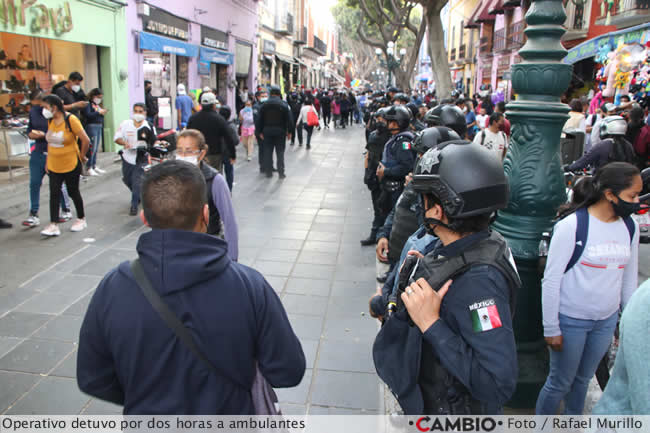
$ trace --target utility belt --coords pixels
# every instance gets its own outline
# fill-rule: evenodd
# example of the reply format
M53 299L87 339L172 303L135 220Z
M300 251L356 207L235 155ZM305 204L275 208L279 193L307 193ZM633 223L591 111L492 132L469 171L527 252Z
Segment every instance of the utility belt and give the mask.
M381 183L381 189L389 193L393 193L399 191L403 189L404 181L392 180L384 178Z

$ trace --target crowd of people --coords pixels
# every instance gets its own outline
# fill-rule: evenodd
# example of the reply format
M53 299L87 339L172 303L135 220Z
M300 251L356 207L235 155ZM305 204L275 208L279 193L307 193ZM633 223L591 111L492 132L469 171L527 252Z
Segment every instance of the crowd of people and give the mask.
M179 128L170 160L152 165L151 150L161 143L154 126L157 111L147 82L144 102L133 105L131 118L122 122L113 139L121 147L122 179L131 192L130 211L152 229L138 239L138 260L115 267L101 282L90 303L81 329L76 377L82 391L124 406L124 414L173 413L198 414L265 414L255 393L299 384L305 372L305 356L278 296L259 272L238 263L238 229L231 199L237 143L242 142L250 162L257 142L260 173L286 178L284 155L287 142L310 149L314 129L345 128L355 124L365 128L364 183L369 190L373 213L369 237L360 244L375 247L376 258L389 269L377 279L381 286L369 301L370 314L382 323L373 347L374 366L406 414L500 414L515 391L518 376L517 353L513 328L517 291L522 284L506 239L490 228L497 211L506 207L511 194L502 164L510 147L511 127L504 102L493 104L489 95L475 100L456 93L438 102L433 94L389 88L385 92L295 88L283 99L281 89L274 86L240 94L234 111L220 101L213 89L205 88L195 103L180 84L176 104ZM571 137L581 146L580 157L564 166L567 171L590 169L558 212L543 271L542 304L544 335L550 351L550 372L537 401L536 414L556 414L564 401L564 414L582 414L589 382L608 355L620 318L619 352L610 378L607 362L603 396L594 411L600 413L649 413L648 368L640 359L648 324L637 319L648 306L650 283L637 290L640 228L631 216L642 208L641 197L647 190L650 137L647 114L632 101L605 103L586 114L584 101L575 100L563 131L564 138ZM60 222L70 217L70 199L78 215L70 230L79 232L87 227L79 184L81 172L101 174L96 162L97 128L105 114L99 88L80 98L82 76L75 72L52 95L32 94L29 134L35 143L31 158L30 214L24 225L38 226L38 193L45 171L50 176L50 223L42 235L58 237Z

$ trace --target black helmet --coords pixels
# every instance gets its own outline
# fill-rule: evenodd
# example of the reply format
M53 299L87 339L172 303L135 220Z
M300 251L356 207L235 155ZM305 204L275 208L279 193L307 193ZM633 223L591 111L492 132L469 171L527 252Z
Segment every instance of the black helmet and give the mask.
M461 92L459 90L455 89L451 91L451 97L455 99L459 97L461 94Z
M392 106L387 108L385 112L384 118L388 121L396 121L401 131L406 130L409 126L411 118L411 113L408 109L403 106Z
M387 93L399 93L400 91L397 87L393 86L392 86L387 89Z
M270 88L269 94L272 95L278 96L282 94L280 87L275 85L271 85Z
M410 102L406 104L405 107L411 111L411 114L413 118L416 118L418 116L419 112L419 108L417 104L413 102Z
M449 127L458 133L461 137L465 137L467 130L467 126L465 117L462 111L454 105L438 105L425 114L424 119L428 126L436 126L441 125Z
M231 108L227 105L222 105L219 109L219 113L225 120L229 120L232 112Z
M461 137L454 131L448 127L440 126L436 126L425 129L418 133L414 142L413 149L419 154L423 154L429 150L429 149L436 148L443 143L454 140L461 140Z
M410 98L404 93L398 93L394 96L393 100L395 101L396 100L403 101L406 105L406 103L410 102Z
M387 107L382 107L378 109L373 115L375 118L379 116L383 117L382 118L386 119L386 112L390 109Z
M428 151L420 158L414 170L412 184L414 189L422 193L431 193L439 199L445 213L450 219L465 218L494 212L507 206L509 195L509 186L500 160L479 145L468 142L446 144L442 149L435 148Z

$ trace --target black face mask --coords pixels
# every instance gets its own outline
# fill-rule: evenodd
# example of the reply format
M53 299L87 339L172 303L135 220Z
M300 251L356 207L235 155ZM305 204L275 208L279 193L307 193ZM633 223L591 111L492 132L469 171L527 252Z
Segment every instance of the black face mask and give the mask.
M611 202L613 208L616 215L622 218L628 217L634 213L638 212L642 208L640 203L629 202L622 200L619 196L615 196L618 198L618 203Z
M375 124L375 128L378 132L383 133L387 132L388 131L386 123L381 121L376 121Z

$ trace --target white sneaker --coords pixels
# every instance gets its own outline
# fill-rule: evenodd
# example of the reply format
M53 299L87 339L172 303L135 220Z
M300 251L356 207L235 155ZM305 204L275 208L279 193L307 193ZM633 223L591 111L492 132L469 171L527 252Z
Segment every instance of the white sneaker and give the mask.
M72 218L72 212L70 211L66 212L61 213L59 220L59 222L66 222L71 220Z
M88 170L89 177L90 176L100 176L100 174L92 168Z
M94 169L97 173L101 174L105 174L106 172L105 170L101 169L98 167L94 167Z
M251 158L253 157L249 156L247 157L247 161L251 162L250 161L253 159Z
M31 228L35 227L39 225L40 225L40 219L35 215L30 215L27 219L22 222L22 225Z
M41 230L41 235L51 237L60 236L61 233L59 228L57 224L51 223L42 231Z
M77 219L73 224L70 229L71 232L78 232L83 231L86 227L87 229L87 224L85 218L83 219Z

